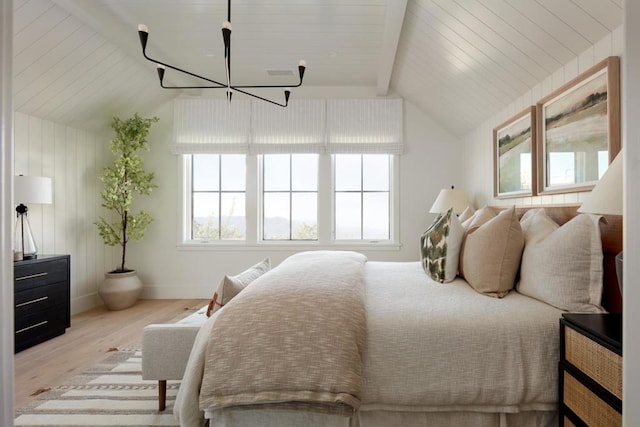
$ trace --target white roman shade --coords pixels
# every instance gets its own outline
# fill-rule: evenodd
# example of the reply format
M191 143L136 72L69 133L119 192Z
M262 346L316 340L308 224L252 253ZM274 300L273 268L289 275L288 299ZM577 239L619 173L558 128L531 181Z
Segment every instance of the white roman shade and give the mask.
M402 107L402 99L336 99L327 101L327 125L328 153L371 153L402 154L403 150L402 128L403 124Z
M179 98L174 101L174 154L223 153L258 154L275 153L362 153L401 154L403 150L402 135L403 120L402 115L402 99L351 99L329 100L314 99L292 100L287 108L279 108L267 103L247 100L234 100L230 106L225 99L203 99Z
M216 153L234 153L241 154L249 152L251 109L251 102L246 100L235 100L230 104L224 99L197 99L186 98L174 100L174 154Z
M269 153L321 153L325 151L325 137L326 109L324 100L304 99L306 100L292 100L287 108L278 108L264 102L253 102L251 119L252 129L251 152L260 154Z

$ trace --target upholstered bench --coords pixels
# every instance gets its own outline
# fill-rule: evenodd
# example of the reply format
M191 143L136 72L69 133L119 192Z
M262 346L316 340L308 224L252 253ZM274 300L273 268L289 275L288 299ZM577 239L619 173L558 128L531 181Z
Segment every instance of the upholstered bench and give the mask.
M168 324L150 324L143 329L142 338L142 379L147 380L158 380L159 411L165 410L166 405L166 394L167 380L181 380L183 376L197 333L207 319L206 313L207 305L196 312L176 323Z

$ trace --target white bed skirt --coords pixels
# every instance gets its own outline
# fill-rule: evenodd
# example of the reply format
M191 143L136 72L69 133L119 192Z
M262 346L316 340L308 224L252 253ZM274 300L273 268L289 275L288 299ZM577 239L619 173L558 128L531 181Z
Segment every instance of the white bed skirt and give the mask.
M387 427L399 426L406 427L419 426L440 427L463 426L486 427L541 427L558 426L557 411L531 411L516 413L491 413L462 411L454 412L404 412L382 411L362 411L351 419L333 415L304 413L287 411L261 410L240 411L232 410L226 410L221 414L216 414L215 421L210 419L210 427L237 427L241 426L284 427Z

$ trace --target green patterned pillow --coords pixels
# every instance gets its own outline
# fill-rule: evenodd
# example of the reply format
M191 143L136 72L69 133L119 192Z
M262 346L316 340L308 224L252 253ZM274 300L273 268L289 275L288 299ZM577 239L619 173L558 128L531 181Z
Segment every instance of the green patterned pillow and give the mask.
M458 266L460 249L464 235L464 231L457 217L453 213L451 208L447 213L439 215L427 230L422 235L420 239L421 255L422 266L427 274L434 280L441 283L449 282L455 279L458 270Z

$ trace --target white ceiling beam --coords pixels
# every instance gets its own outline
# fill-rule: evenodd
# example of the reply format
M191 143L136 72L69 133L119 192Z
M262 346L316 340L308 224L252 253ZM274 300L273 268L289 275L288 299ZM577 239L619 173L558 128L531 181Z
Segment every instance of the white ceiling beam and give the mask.
M388 94L390 82L403 23L407 4L407 0L389 0L387 6L387 10L384 35L383 34L382 46L380 54L380 62L378 67L377 84L377 88L376 92L378 96L384 96Z

